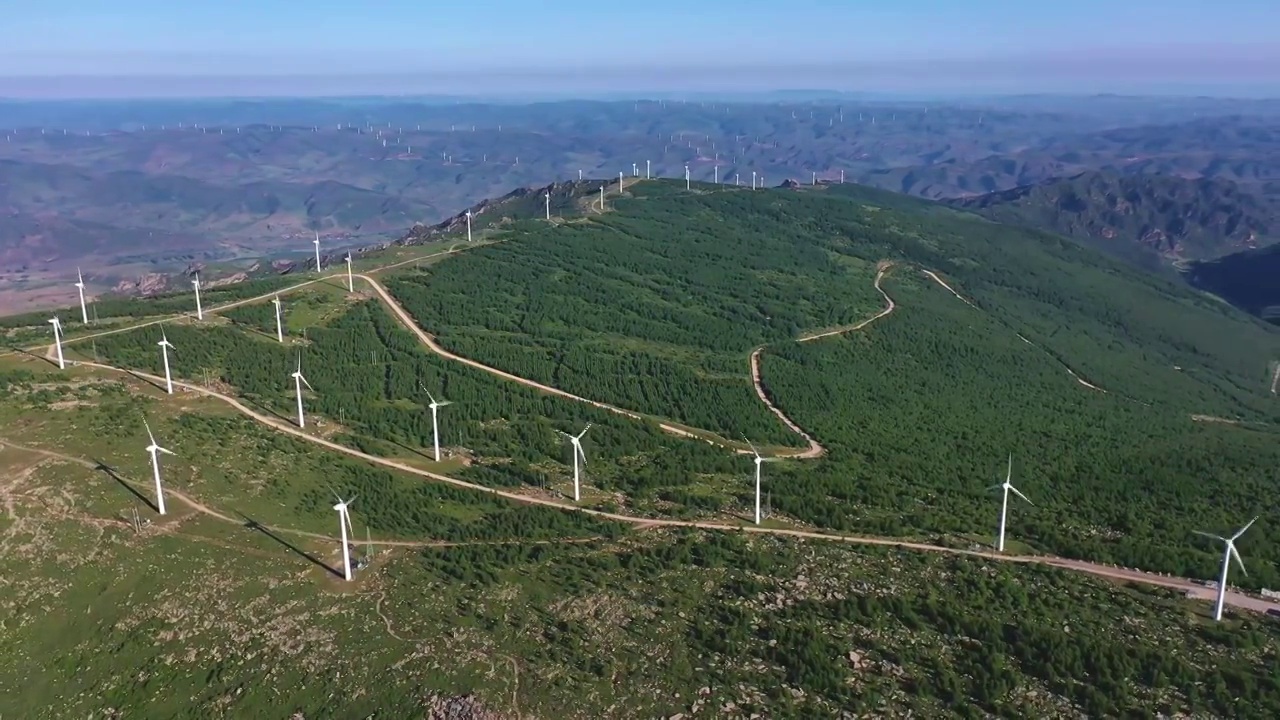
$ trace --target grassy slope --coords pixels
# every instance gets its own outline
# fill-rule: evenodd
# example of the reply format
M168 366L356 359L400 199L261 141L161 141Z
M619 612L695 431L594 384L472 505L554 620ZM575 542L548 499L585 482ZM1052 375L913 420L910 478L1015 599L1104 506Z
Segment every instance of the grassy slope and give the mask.
M826 716L843 707L877 714L942 713L964 704L997 715L1051 717L1075 710L1101 715L1154 708L1246 717L1274 715L1277 623L1248 617L1224 628L1204 623L1204 605L1188 606L1168 595L1116 588L1058 572L879 550L720 535L649 533L580 545L519 545L380 550L375 565L348 587L265 533L194 514L178 501L162 521L102 471L8 447L3 452L8 504L0 520L1 584L0 712L34 719L85 715L110 709L178 717L364 715L377 711L416 717L432 695L474 693L486 706L510 713L577 718L659 716L727 705L786 718ZM145 411L161 440L181 453L166 464L168 485L230 515L240 508L300 550L332 565L337 559L336 543L292 535L284 528L325 530L332 520L328 503L308 501L359 468L254 427L201 400L159 397L153 388L77 375L69 383L24 360L25 380L7 371L5 381L23 399L4 408L5 440L110 462L122 478L146 485L145 453L125 451L141 439L130 429L127 443L104 429L129 427ZM483 519L503 510L474 492L445 503L422 496L412 504L430 516L411 534L424 539L465 539L440 513ZM380 511L361 510L377 491L370 486L355 504L356 533ZM122 520L136 507L149 526L137 535ZM963 591L943 598L935 589L943 585Z

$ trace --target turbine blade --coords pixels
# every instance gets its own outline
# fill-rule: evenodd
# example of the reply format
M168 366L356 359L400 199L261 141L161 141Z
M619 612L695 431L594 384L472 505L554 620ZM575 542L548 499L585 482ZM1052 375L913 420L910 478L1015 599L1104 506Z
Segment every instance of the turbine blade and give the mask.
M1006 483L1011 482L1012 459L1012 455L1010 454L1008 459L1008 463L1006 479Z
M1233 541L1237 539L1245 533L1256 521L1259 517L1255 517L1248 523L1230 538Z
M576 436L579 440L584 436L591 427L591 423L588 423L581 433Z
M1242 560L1233 543L1229 543L1228 546L1230 555L1235 559L1240 568L1241 572L1247 576L1248 574Z
M156 445L153 433L149 427L149 424L144 417L144 426L148 434L148 436L152 445Z
M583 449L580 443L575 443L574 446L576 451L580 457L584 468L587 464L587 460Z
M1193 531L1193 533L1199 535L1213 539L1222 541L1227 543L1228 539L1227 538L1217 535L1201 531Z
M989 491L1003 488L1003 484L997 484L987 488L987 491Z
M300 374L299 378L306 387L314 392L314 388L310 384L305 377Z
M1009 488L1011 491L1030 504L1035 505L1026 496L1014 487L1010 485Z
M440 401L436 403L437 407L441 407L453 404L453 402L451 401Z
M353 503L358 496L357 495L353 495L349 500L345 501L345 504L348 508Z
M156 446L158 451L171 456L176 456L175 453L165 448Z
M748 445L752 452L757 458L761 457L754 445L747 438L744 433L743 438L744 442Z

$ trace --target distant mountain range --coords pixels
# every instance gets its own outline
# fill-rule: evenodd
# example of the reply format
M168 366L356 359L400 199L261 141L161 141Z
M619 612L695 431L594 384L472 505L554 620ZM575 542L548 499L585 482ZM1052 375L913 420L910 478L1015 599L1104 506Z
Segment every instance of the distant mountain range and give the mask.
M970 198L948 201L952 206L976 212L996 221L1040 228L1070 236L1154 270L1161 262L1203 260L1271 244L1280 239L1280 203L1242 190L1235 182L1209 178L1191 179L1154 175L1124 175L1111 171L1090 171L1066 178L1060 178Z

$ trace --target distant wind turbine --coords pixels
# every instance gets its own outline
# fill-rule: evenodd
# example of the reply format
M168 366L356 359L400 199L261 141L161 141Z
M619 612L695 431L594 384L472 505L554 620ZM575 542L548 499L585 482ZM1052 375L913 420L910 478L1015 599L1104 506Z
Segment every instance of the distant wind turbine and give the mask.
M272 299L272 303L274 306L278 342L283 343L283 329L281 317L281 301L278 295Z
M987 490L1000 488L1003 492L999 529L998 543L997 548L999 552L1003 552L1005 544L1005 534L1007 513L1007 509L1010 491L1011 491L1030 504L1034 504L1022 493L1011 485L1012 456L1010 454L1009 459L1006 480L1001 484L994 485Z
M646 166L645 179L648 180L651 178L651 161L646 159Z
M339 514L343 560L343 573L345 581L350 581L352 577L348 536L348 531L350 527L349 506L354 502L356 495L345 501L334 492L335 497L338 501L333 507Z
M315 233L315 236L313 240L315 259L315 268L318 274L321 269L321 264L319 247L320 243L318 233L318 229Z
M65 365L61 343L61 323L58 317L55 316L49 320L53 328L55 343L56 355L58 363L59 369L65 369Z
M744 440L750 448L754 456L755 470L755 492L754 515L754 524L759 525L761 521L761 467L764 462L772 462L778 459L775 457L762 457L754 446L744 435Z
M551 221L550 208L550 195L549 191L544 194L545 204L545 208L546 220Z
M77 269L78 280L75 286L78 290L80 306L82 311L82 323L86 325L88 324L87 310L84 291L85 285L79 266Z
M301 369L300 352L298 355L297 370L290 375L295 379L296 398L299 428L305 428L305 420L303 406L302 386L305 384L308 389L315 390L302 374Z
M757 175L756 171L752 171L752 189L755 190L756 188L756 179Z
M600 187L600 198L601 212L604 212L605 208L605 187L603 183Z
M162 486L158 453L163 453L172 456L176 454L158 445L145 419L144 426L147 431L150 442L146 449L150 456L153 472L157 504L157 509L160 515L166 515L164 498Z
M203 314L200 296L200 289L199 276L198 272L193 278L192 282L195 294L195 298L197 313L197 320L203 320Z
M581 433L576 436L560 431L557 432L569 439L571 443L573 455L574 477L574 502L580 501L580 461L583 468L586 463L585 455L581 443L582 438L590 428L592 424L588 423Z
M686 184L686 190L691 189L691 185L690 176L689 166L686 164L684 167L684 172Z
M472 213L470 209L468 209L465 214L466 218L467 236L467 241L472 243Z
M1247 572L1237 551L1234 542L1244 534L1258 518L1255 517L1235 534L1228 538L1199 531L1195 531L1196 534L1223 541L1225 546L1222 568L1218 585L1218 593L1215 610L1215 620L1220 622L1223 613L1230 561L1233 557L1239 565L1242 572L1247 576Z
M352 269L352 254L348 250L345 259L347 269L349 292L354 292Z
M438 408L452 404L452 401L437 401L425 387L420 385L423 390L428 396L431 401L428 407L431 411L433 430L433 440L434 458L436 462L440 462L441 459L439 441L438 412Z
M176 349L168 340L162 327L162 340L157 343L162 351L163 366L165 375L166 390L169 395L173 394L173 386L171 376L168 351L171 349Z

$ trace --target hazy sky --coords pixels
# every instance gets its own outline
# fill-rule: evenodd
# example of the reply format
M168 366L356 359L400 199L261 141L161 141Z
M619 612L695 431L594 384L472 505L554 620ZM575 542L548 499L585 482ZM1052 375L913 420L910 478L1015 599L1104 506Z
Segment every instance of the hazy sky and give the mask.
M320 76L305 83L340 84L342 76L398 75L416 91L591 89L770 89L784 87L885 90L1122 90L1126 87L1280 86L1280 0L757 0L645 0L542 3L530 0L475 0L459 3L416 0L222 0L202 3L167 0L7 0L0 9L0 77L73 75L236 76L229 84L288 86L278 76Z

